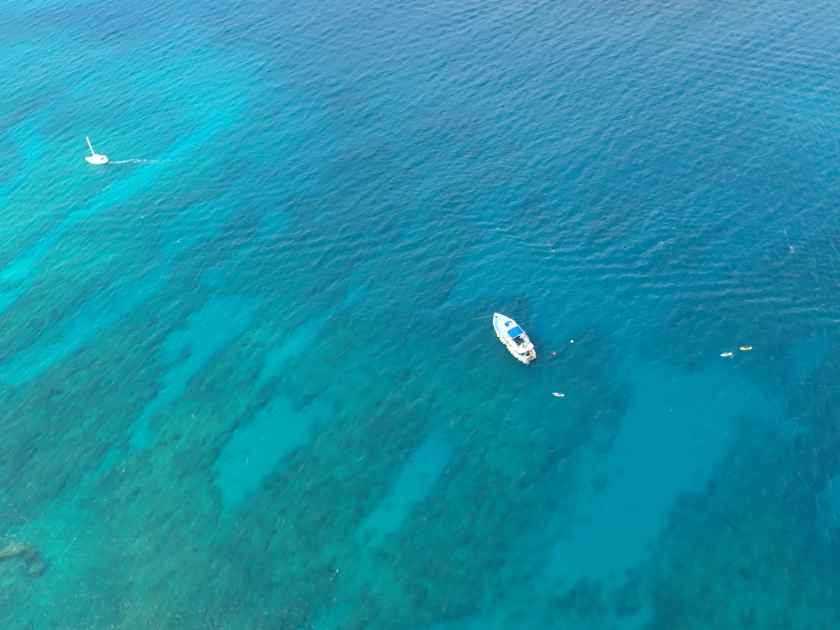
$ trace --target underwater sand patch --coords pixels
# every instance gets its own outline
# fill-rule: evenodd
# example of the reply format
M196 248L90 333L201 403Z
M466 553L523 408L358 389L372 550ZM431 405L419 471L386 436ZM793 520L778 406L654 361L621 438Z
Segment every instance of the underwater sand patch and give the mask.
M435 484L444 472L453 454L453 450L449 442L442 433L435 433L426 437L405 463L394 480L388 494L383 497L375 509L365 518L360 527L360 534L369 537L373 543L377 543L398 530L411 513L431 492Z
M591 485L583 485L576 502L576 520L558 539L550 564L552 577L573 584L581 579L606 580L611 584L620 583L622 575L644 563L668 523L674 507L681 497L700 492L729 451L740 417L750 415L768 420L778 416L778 407L747 381L714 367L688 372L664 365L634 361L626 369L632 389L631 401L620 428L605 456L594 455L592 469L582 469L580 474L593 480Z

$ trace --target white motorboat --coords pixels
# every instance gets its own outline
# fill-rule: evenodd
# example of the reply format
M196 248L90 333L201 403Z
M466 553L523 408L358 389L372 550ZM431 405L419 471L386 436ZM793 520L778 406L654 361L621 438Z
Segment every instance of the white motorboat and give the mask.
M500 313L493 313L493 326L497 336L515 358L524 364L528 364L536 359L536 352L533 344L522 327L518 325L516 321Z

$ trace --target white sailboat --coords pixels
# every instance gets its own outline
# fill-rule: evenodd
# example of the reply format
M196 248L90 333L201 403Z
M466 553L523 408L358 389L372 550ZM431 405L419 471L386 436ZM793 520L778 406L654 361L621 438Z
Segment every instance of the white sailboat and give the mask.
M516 321L511 318L499 313L493 313L493 326L497 336L515 358L525 364L529 364L536 359L536 354L534 346L522 327L518 325Z
M109 159L107 155L101 154L97 154L94 149L91 142L90 138L86 135L86 142L88 146L90 151L90 155L85 156L85 161L92 165L103 165L108 163Z

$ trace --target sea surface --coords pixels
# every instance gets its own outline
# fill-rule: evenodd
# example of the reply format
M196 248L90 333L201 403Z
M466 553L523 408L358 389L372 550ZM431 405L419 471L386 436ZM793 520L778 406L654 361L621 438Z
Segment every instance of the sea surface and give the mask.
M455 630L536 629L591 630L832 629L840 627L840 8L836 1L634 2L484 0L156 1L0 0L0 627L7 629ZM513 316L530 332L540 358L528 368L513 360L492 334L492 312ZM112 162L99 168L84 162L86 134Z

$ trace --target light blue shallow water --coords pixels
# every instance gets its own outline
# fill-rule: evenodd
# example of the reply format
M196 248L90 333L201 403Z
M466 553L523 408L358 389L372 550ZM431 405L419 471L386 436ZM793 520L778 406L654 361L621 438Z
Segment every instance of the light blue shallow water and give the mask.
M0 561L0 624L5 628L585 629L830 628L840 625L834 557L840 550L840 462L838 448L838 216L840 6L823 0L799 6L775 0L717 7L701 3L488 2L356 3L138 3L41 0L1 4L0 127L0 544L25 543L30 551ZM539 360L529 368L514 362L494 337L490 317L495 310L519 319L537 345ZM113 161L98 169L83 162L85 134Z

